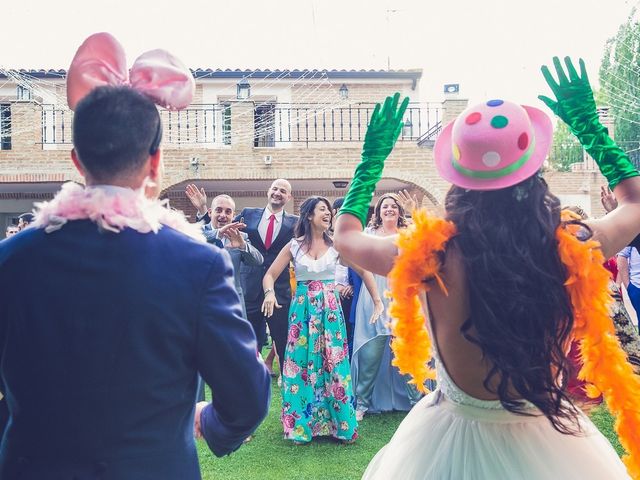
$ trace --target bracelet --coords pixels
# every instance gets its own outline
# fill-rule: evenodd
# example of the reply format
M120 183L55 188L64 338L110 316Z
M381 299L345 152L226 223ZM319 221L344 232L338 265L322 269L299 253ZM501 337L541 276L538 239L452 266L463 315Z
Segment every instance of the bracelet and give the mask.
M273 291L273 289L271 288L267 288L269 289L264 290L264 293L265 297L268 293L272 293Z

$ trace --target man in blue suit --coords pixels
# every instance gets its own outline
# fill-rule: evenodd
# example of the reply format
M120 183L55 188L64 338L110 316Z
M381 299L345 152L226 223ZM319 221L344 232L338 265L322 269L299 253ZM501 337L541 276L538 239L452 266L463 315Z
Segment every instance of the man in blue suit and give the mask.
M267 204L265 208L245 208L233 221L242 221L246 226L244 230L253 246L261 253L264 259L263 265L255 266L243 264L240 271L244 285L244 297L248 319L254 329L260 347L266 342L266 326L268 321L270 333L280 360L280 371L284 362L287 337L289 307L291 300L290 272L286 268L276 280L274 287L277 300L282 308L274 310L273 315L266 320L261 310L265 294L262 285L262 279L282 248L293 238L298 217L287 213L283 208L292 197L290 182L284 179L276 179L267 192Z
M228 252L207 244L196 229L190 236L187 221L157 200L163 168L160 145L162 128L157 108L148 98L128 87L98 87L75 107L72 159L85 178L87 188L67 183L56 197L38 211L34 225L0 244L0 290L7 301L0 303L0 391L4 393L0 408L8 419L0 428L0 479L194 480L201 478L193 434L202 435L215 455L222 456L235 451L268 413L270 379L266 368L256 355L256 340L250 324L243 318ZM194 410L198 373L214 391L212 404L198 404Z

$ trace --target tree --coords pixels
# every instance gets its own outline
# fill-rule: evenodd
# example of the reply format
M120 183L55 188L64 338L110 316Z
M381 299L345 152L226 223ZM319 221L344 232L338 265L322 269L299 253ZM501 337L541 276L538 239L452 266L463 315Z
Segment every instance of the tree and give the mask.
M636 12L635 7L631 12L626 22L620 26L615 37L609 39L605 46L605 51L599 73L601 89L597 98L599 105L608 105L614 120L614 136L617 142L633 157L639 157L640 133L640 24L636 18Z
M583 160L583 150L579 142L576 138L569 130L568 126L563 121L558 121L554 130L552 148L550 152L548 162L551 169L559 171L570 171L572 163L581 163Z

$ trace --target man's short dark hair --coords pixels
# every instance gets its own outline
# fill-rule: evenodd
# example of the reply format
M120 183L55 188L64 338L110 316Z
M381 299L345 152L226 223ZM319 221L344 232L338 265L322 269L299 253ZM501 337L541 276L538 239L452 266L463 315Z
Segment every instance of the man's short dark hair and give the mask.
M94 180L109 180L120 174L134 172L142 166L150 154L155 153L158 149L162 133L160 118L156 107L152 101L140 93L128 87L114 87L106 86L97 88L77 104L73 124L73 142L80 162Z
M29 212L27 212L18 216L18 219L23 221L23 223L28 224L32 223L34 219L34 214Z
M342 206L344 202L344 197L337 197L333 202L332 206L333 210L339 210Z

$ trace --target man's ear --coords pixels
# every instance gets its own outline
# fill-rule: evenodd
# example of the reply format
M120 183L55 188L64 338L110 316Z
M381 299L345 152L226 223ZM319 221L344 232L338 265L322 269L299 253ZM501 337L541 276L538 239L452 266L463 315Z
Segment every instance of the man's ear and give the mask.
M157 181L162 175L162 168L161 164L162 158L162 152L159 147L158 150L153 154L149 155L149 176L152 180Z
M85 177L85 170L81 162L80 161L76 151L75 148L72 148L71 153L71 158L75 167L83 178Z

